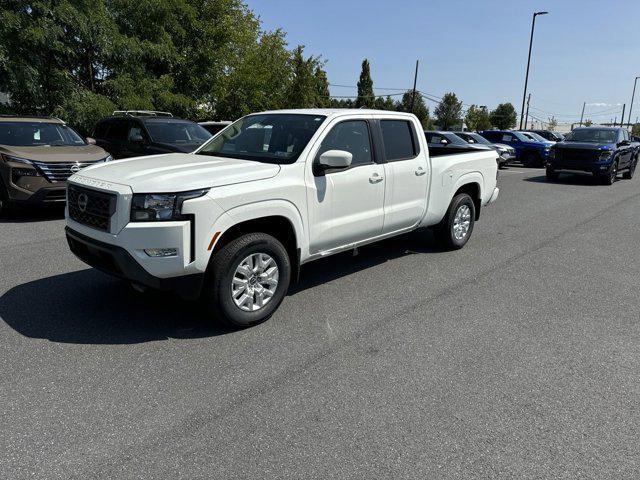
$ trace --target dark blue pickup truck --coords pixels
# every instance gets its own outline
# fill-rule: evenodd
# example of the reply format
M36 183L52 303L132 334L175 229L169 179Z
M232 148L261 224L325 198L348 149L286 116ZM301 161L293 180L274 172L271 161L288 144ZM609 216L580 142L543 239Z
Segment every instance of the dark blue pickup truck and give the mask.
M628 129L617 127L586 127L575 129L565 137L563 141L557 143L552 147L547 159L546 176L548 180L556 180L560 172L575 173L589 173L593 175L603 184L610 185L616 180L618 174L622 172L624 178L629 179L633 177L638 160L638 144L631 141Z

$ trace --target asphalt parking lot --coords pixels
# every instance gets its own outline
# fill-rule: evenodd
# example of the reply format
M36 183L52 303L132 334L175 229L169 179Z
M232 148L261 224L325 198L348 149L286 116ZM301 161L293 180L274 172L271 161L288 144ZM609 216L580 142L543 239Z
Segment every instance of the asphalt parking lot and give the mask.
M0 224L0 406L0 478L526 478L637 478L640 474L640 342L638 281L640 272L640 180L620 180L610 187L596 185L589 177L562 177L558 183L546 183L542 169L511 168L500 173L501 198L484 212L466 248L456 252L439 252L429 232L419 232L361 249L357 257L345 254L304 266L302 279L269 322L243 332L218 329L200 315L197 306L167 295L134 293L116 280L88 268L67 251L61 211L25 212Z

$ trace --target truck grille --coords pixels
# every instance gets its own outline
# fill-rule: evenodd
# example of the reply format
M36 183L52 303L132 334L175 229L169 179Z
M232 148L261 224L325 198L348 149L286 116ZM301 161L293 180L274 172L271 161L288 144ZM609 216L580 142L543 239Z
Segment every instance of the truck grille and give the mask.
M586 149L580 149L558 148L556 151L556 157L558 160L580 162L589 162L597 160L600 152L596 150Z
M84 168L104 161L104 159L94 161L78 162L60 162L60 163L32 161L33 164L46 179L50 182L64 182L73 174Z
M99 230L109 231L111 219L116 209L116 195L97 191L73 185L69 185L67 189L67 204L70 218L77 222Z

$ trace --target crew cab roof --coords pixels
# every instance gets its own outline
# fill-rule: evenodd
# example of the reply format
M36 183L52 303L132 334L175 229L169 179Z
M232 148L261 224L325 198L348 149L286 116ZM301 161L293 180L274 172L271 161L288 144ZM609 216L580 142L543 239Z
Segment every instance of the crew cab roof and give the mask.
M359 115L363 114L378 115L404 117L413 116L413 114L402 112L398 112L385 110L365 109L356 109L329 108L325 109L297 109L275 110L259 112L256 114L295 114L318 115L329 117L347 115Z

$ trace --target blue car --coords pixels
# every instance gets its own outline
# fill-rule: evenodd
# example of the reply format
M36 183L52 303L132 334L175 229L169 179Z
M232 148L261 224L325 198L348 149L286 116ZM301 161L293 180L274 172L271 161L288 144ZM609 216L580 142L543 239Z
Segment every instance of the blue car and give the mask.
M518 131L502 130L486 130L478 133L491 142L509 145L515 149L516 155L516 160L521 162L525 167L545 167L549 154L553 142L533 140L522 133Z

